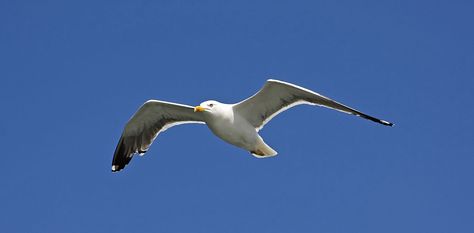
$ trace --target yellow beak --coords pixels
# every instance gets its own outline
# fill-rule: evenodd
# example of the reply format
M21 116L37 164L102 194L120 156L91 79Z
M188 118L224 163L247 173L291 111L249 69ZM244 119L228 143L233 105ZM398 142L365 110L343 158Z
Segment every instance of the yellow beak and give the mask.
M202 112L206 110L205 108L200 106L196 106L194 109L194 112Z

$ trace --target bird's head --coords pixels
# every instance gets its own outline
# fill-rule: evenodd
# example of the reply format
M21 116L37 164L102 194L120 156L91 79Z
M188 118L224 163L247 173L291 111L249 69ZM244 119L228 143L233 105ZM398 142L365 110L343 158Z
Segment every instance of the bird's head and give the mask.
M210 113L214 112L218 109L219 109L222 104L223 103L221 103L217 101L211 100L207 100L209 101L202 102L198 107L197 105L194 109L194 112L210 112Z

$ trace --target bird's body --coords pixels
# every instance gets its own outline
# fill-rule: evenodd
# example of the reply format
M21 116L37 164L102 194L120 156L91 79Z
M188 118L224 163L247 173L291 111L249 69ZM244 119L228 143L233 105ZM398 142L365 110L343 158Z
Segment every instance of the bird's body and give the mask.
M250 152L257 157L263 157L277 155L273 150L269 153L263 152L261 147L265 144L255 128L244 118L234 110L234 105L220 103L216 101L212 101L214 104L215 114L208 114L204 113L204 121L211 131L217 136L223 140L231 144L244 149Z
M256 157L261 158L273 156L278 153L266 144L258 132L266 123L279 113L291 107L301 104L319 105L355 115L385 125L392 126L392 123L372 117L356 110L341 104L317 93L290 83L276 80L268 80L264 87L253 96L241 102L234 104L226 104L211 100L206 101L195 107L179 104L154 100L147 101L132 117L127 124L117 146L112 164L112 171L118 171L124 168L130 161L134 154L144 154L157 136L161 132L175 125L186 123L205 123L216 136L231 144L248 151Z
M235 114L231 105L225 104L219 104L219 109L215 107L217 111L213 114L204 113L204 119L206 124L213 133L220 138L229 143L246 149L249 149L251 145L256 141L257 135L255 130L248 122L243 119L239 115Z

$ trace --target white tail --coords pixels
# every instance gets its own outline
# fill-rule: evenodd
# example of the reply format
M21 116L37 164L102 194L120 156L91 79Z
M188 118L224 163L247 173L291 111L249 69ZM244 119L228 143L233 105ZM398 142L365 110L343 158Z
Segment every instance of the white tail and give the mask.
M250 152L252 153L251 154L258 158L266 158L271 157L277 155L277 152L274 150L269 146L261 139L260 139L256 146L255 150Z

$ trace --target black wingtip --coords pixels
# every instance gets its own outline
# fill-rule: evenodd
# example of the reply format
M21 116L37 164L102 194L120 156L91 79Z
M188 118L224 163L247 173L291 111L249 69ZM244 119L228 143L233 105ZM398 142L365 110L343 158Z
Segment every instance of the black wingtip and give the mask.
M356 112L358 113L353 114L359 116L366 119L370 120L374 122L382 124L386 126L393 126L394 124L390 122L383 120L367 115L360 112Z
M116 165L112 165L112 167L111 171L114 173L119 171L123 169L125 166Z
M119 143L117 145L114 155L112 163L112 172L117 172L121 170L129 163L131 159L130 152L127 151L124 141L123 135L120 139Z
M392 127L394 124L393 123L382 120L381 120L378 122L384 125Z

